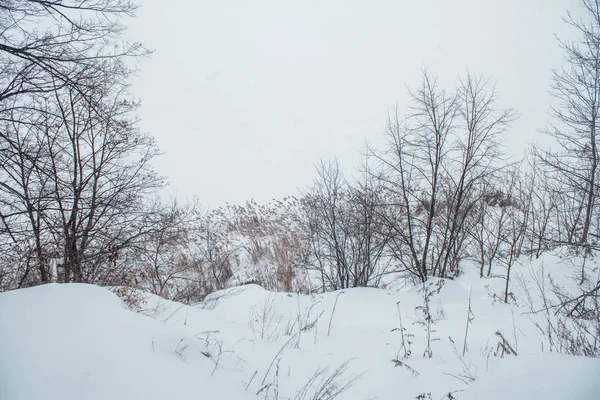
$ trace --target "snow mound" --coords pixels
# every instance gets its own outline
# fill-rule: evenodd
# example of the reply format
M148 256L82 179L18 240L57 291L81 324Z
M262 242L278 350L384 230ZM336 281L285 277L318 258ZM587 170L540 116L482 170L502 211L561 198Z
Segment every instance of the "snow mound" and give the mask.
M185 399L242 399L247 396L239 382L231 383L225 376L211 377L213 363L203 355L201 342L175 327L128 310L117 296L107 290L95 286L80 284L57 285L52 284L0 294L0 399L13 400L58 399L63 400L128 399L163 400L168 398Z

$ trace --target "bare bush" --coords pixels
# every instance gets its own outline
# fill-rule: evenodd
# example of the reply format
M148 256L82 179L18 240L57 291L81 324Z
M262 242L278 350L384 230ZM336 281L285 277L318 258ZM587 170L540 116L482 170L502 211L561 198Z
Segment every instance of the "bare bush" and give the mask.
M321 290L335 290L361 286L378 286L383 276L387 273L389 262L385 257L385 250L389 235L387 229L381 225L381 221L375 209L381 203L381 186L372 177L370 173L364 174L363 180L353 185L347 182L342 175L338 161L322 162L317 168L318 176L311 191L302 198L311 257L306 265L308 269L316 272L321 282Z
M546 276L543 266L537 271L531 271L531 277L536 287L530 288L523 278L521 283L531 313L535 314L533 320L537 328L543 333L550 351L554 351L568 354L592 357L600 357L600 276L583 284L569 288L556 284L550 275Z

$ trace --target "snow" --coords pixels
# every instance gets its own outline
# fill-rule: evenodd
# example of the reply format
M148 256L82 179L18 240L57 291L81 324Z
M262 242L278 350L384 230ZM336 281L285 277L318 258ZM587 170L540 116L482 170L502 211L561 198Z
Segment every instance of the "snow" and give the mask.
M422 310L424 289L418 286L395 290L360 288L322 294L306 295L270 292L256 285L239 286L212 294L202 303L190 307L146 294L141 313L134 313L114 294L106 289L84 284L48 285L0 294L0 399L193 399L313 399L330 376L338 391L348 386L336 399L389 399L442 398L479 399L594 399L600 392L600 360L545 353L544 337L532 322L534 318L518 299L517 304L504 304L497 301L504 284L502 278L480 279L474 274L467 274L454 281L431 280L425 288L430 294L430 312L433 318L431 341L432 358L423 357L427 344ZM498 345L500 332L519 356L502 355ZM474 318L469 326L465 356L462 356L469 298ZM406 349L402 349L400 316L402 321Z
M222 377L211 377L212 363L198 351L202 347L178 328L126 310L119 297L106 290L92 285L72 284L65 285L52 284L44 286L0 294L0 399L6 400L61 399L65 400L76 399L195 399L204 398L239 399L250 397ZM183 356L178 355L176 349L182 340L191 347Z
M461 400L477 400L481 399L492 400L519 399L597 399L600 394L600 360L591 358L577 357L553 353L507 358L498 361L494 368L473 383Z

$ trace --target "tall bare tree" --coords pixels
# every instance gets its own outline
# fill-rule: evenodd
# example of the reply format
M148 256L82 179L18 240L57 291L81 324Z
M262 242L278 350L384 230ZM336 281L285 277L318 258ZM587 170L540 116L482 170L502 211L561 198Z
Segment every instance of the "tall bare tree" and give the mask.
M556 230L559 236L546 238L558 245L568 245L581 249L586 253L599 248L600 230L599 190L600 174L598 167L600 161L598 132L600 112L600 0L581 0L584 17L578 18L569 13L564 20L579 33L579 39L574 41L559 41L566 65L552 74L552 93L557 102L552 111L553 123L545 131L553 140L556 148L552 150L533 149L540 166L551 183L550 187L557 192L560 203L557 209L560 227Z
M442 244L439 248L445 251L434 267L434 274L442 276L458 274L458 266L469 231L474 222L472 216L475 207L483 200L480 183L489 182L493 176L506 167L507 163L501 145L502 135L514 119L514 112L510 109L497 109L495 91L488 80L468 74L457 89L457 97L459 101L459 115L456 119L457 128L454 132L454 143L445 166L445 172L447 187L447 211L443 229L444 233Z
M411 93L411 115L403 122L398 112L389 119L388 128L389 147L387 151L373 153L380 162L383 170L382 178L386 184L388 203L394 207L388 207L382 216L392 231L389 243L392 254L405 270L424 282L436 261L434 257L434 230L436 213L440 211L438 205L442 184L442 176L450 145L449 138L455 126L454 120L458 113L457 96L448 93L440 88L435 78L425 71L421 88L415 93Z
M487 80L468 75L455 91L443 90L432 75L425 71L421 88L415 93L411 93L410 114L403 120L397 111L389 120L388 128L389 146L385 152L372 152L380 162L386 195L387 206L382 208L383 221L392 231L388 246L399 267L424 283L430 275L452 277L458 275L458 265L471 239L470 231L476 223L476 210L483 200L482 182L486 182L505 165L500 144L502 134L514 118L512 110L497 109L494 89Z
M29 102L27 124L20 118L5 126L9 145L4 152L0 175L6 178L0 188L6 200L13 199L12 206L15 210L6 207L1 211L7 224L6 210L11 213L13 225L5 225L9 234L19 227L19 215L27 220L37 253L37 257L42 283L49 280L49 260L42 251L43 245L39 242L42 231L50 233L45 247L52 246L55 261L60 257L60 281L76 281L101 282L116 276L117 258L126 248L151 230L156 221L146 214L144 201L165 183L153 170L149 162L159 153L152 138L140 132L137 127L134 112L138 104L131 100L125 86L109 81L93 81L84 92L85 84L80 84L77 90L69 86L60 86L50 93L33 97Z
M110 274L106 266L114 262L127 243L142 235L152 221L141 211L140 199L160 184L160 179L150 170L148 162L157 153L152 140L138 132L133 114L136 106L127 93L135 58L149 53L141 44L123 40L123 18L135 14L136 6L131 0L49 0L7 0L0 3L0 218L0 250L5 254L20 254L12 287L56 279L56 264L62 264L62 280L97 280L100 276Z

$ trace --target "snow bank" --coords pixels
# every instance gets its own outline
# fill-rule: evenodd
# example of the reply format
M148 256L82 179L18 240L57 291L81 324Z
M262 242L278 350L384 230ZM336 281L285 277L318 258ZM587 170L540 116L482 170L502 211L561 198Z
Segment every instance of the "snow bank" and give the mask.
M129 311L117 296L106 290L95 286L79 284L59 285L54 284L0 294L0 400L35 400L126 399L163 400L171 398L180 399L243 399L246 395L239 383L232 384L223 377L211 377L213 366L211 361L204 356L199 341L175 327Z

